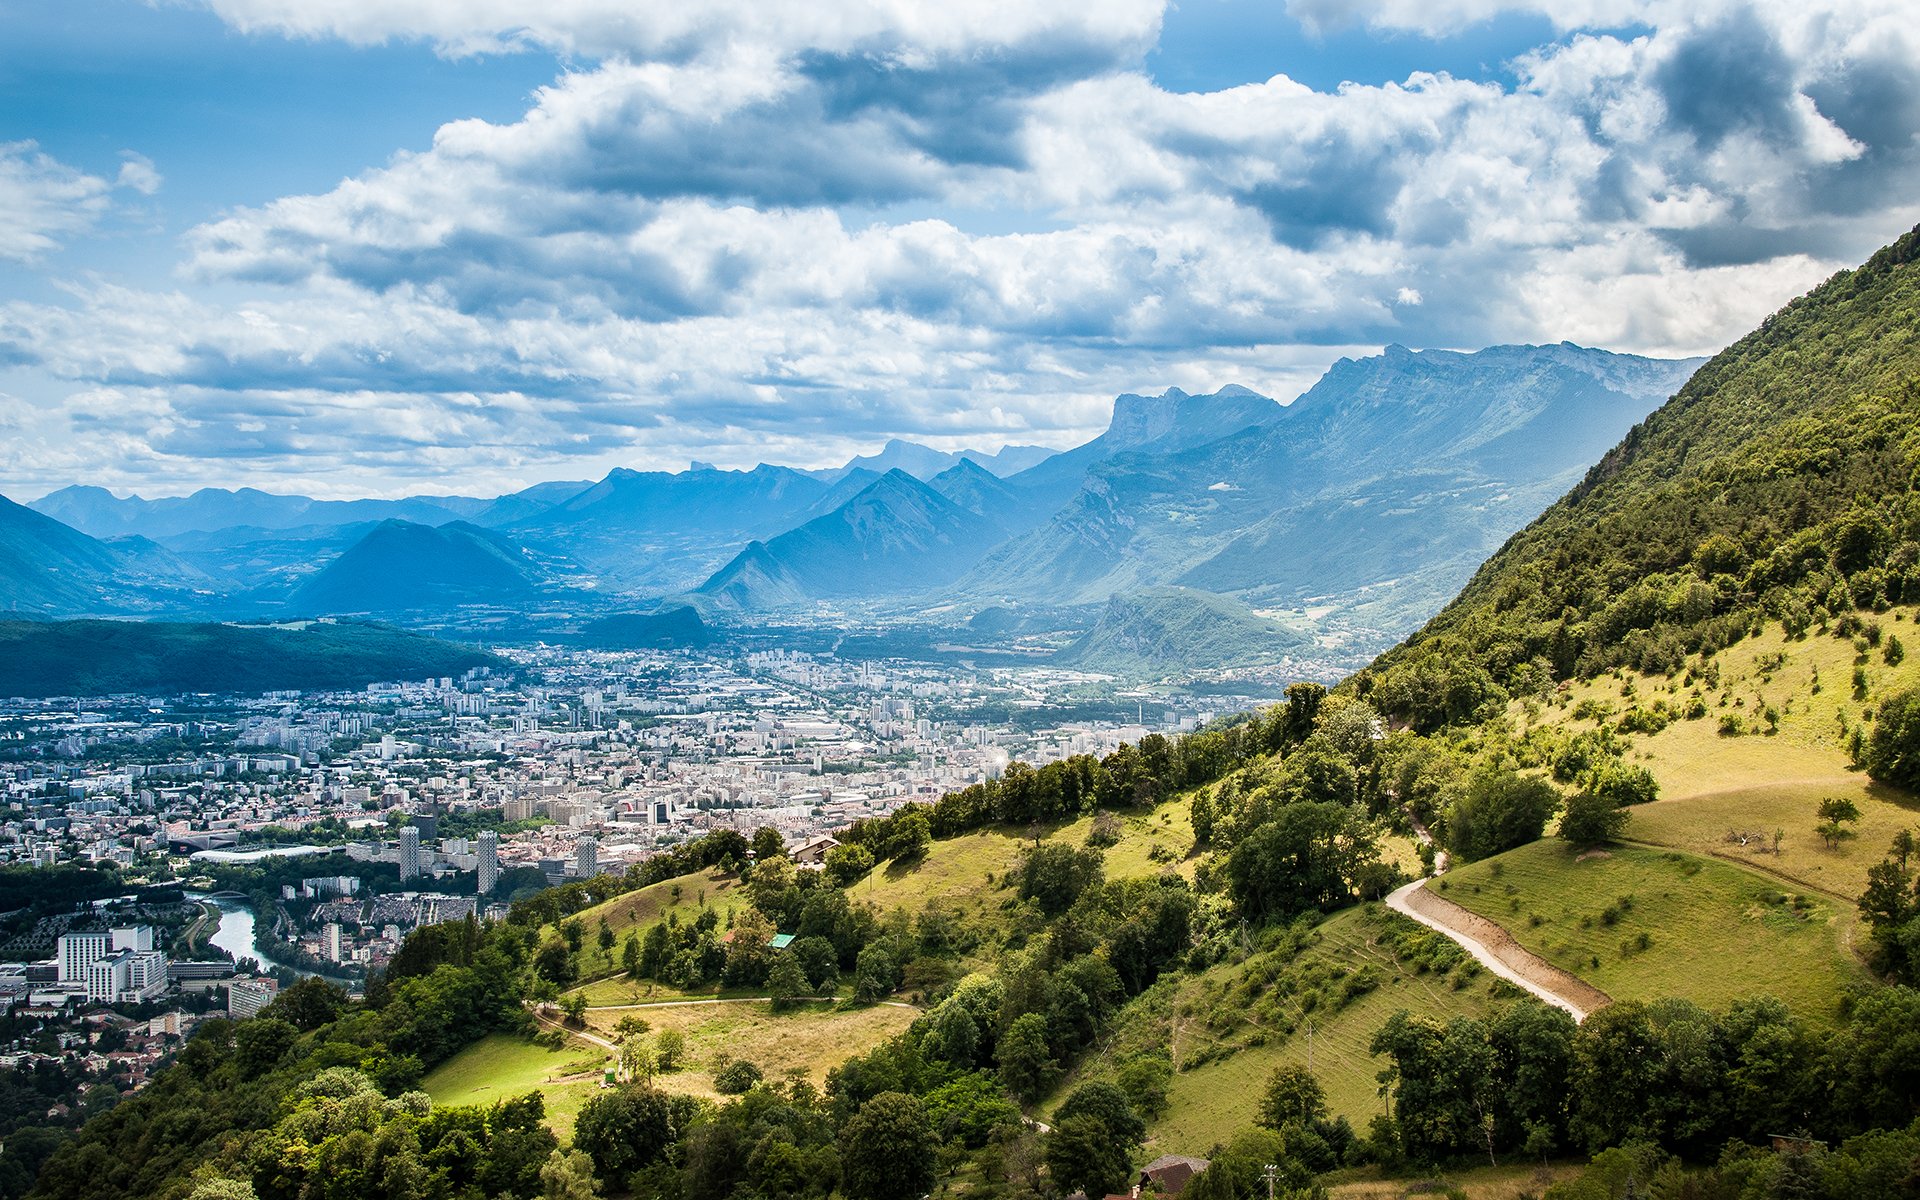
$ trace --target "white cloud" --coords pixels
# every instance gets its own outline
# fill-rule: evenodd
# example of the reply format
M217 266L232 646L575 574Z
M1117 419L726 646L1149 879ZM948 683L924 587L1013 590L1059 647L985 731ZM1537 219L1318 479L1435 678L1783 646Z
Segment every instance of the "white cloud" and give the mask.
M619 57L563 75L518 122L454 121L428 148L317 194L235 211L190 233L181 291L159 295L89 282L62 305L0 305L0 353L64 382L80 399L38 419L46 443L108 450L128 474L191 478L200 458L225 457L235 475L335 489L346 477L514 480L702 460L827 462L899 433L951 444L1073 440L1099 427L1114 392L1241 382L1289 399L1331 358L1388 342L1459 346L1568 339L1638 352L1688 354L1717 349L1795 293L1920 219L1920 53L1884 5L1633 9L1648 31L1567 35L1516 62L1517 87L1419 73L1402 83L1319 92L1285 77L1208 94L1171 94L1128 65L1157 20L1157 5L1088 6L1084 17L1014 5L772 5L760 25L724 6L308 3L216 0L236 27L363 41L417 36L455 53L525 43ZM1413 29L1492 14L1491 0L1318 6L1316 18ZM1597 0L1562 23L1604 25L1626 18ZM159 174L129 156L119 183L143 191ZM993 233L972 229L963 212L1004 217Z
M386 0L201 0L226 22L243 32L338 38L361 45L406 38L430 41L449 54L491 53L532 45L570 55L682 58L719 46L751 42L787 51L816 50L832 53L879 53L908 66L932 57L960 57L1037 43L1107 46L1136 55L1150 46L1158 30L1164 0L1108 0L1099 4L1037 4L1024 0L944 0L936 4L895 0L704 0L700 3L661 0L415 0L399 5Z
M0 143L0 258L31 263L59 246L64 238L88 228L108 209L111 184L61 163L44 153L31 141Z

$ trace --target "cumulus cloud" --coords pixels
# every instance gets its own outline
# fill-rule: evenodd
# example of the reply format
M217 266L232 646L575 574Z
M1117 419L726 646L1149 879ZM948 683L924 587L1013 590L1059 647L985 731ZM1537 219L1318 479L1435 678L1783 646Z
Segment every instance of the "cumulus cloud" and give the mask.
M750 42L788 52L815 50L835 54L873 53L910 67L940 57L963 58L1021 46L1050 45L1067 52L1100 48L1105 54L1137 55L1149 48L1158 31L1164 0L1116 0L1094 5L1033 4L1025 0L947 0L941 3L901 3L896 0L843 0L828 5L805 0L710 0L696 4L662 0L418 0L403 5L381 0L202 0L205 6L242 32L340 38L361 45L397 39L426 40L452 55L505 52L529 46L592 57L685 58L716 47Z
M1319 91L1283 76L1211 93L1169 93L1136 68L1160 16L1157 4L1090 6L1080 15L1015 4L768 6L756 22L724 5L421 3L212 0L237 28L362 41L421 37L452 53L533 45L602 56L542 89L519 121L448 123L430 146L322 192L234 211L188 234L181 291L160 295L88 283L65 304L0 306L0 359L26 363L91 398L43 421L157 476L204 456L285 478L332 472L511 478L705 460L826 462L898 433L941 442L1071 441L1098 428L1114 392L1241 382L1286 399L1333 357L1386 343L1461 346L1567 339L1646 353L1703 353L1738 335L1783 301L1920 218L1920 49L1888 3L1672 5L1604 0L1555 9L1565 34L1515 61L1510 85L1421 73L1394 84ZM1438 30L1522 7L1494 0L1314 2L1312 21ZM140 190L158 173L129 157L119 183Z
M64 239L91 226L108 209L112 184L68 166L41 151L33 141L0 143L0 258L30 263L59 246Z

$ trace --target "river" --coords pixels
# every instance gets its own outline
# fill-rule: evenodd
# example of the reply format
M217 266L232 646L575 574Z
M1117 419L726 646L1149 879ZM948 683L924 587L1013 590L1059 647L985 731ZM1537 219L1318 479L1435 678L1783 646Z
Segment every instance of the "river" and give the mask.
M204 894L189 893L189 899L212 903L220 914L217 928L208 940L213 945L225 950L237 961L242 958L254 958L264 970L284 965L262 952L259 943L256 917L248 902L225 897L214 898ZM289 967L302 977L319 973L295 967ZM348 977L327 975L330 980L343 981Z

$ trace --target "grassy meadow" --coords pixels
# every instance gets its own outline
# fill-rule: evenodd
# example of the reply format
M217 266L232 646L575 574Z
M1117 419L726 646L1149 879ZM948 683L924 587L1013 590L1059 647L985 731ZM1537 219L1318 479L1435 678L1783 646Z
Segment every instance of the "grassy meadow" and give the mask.
M493 1034L472 1045L432 1071L421 1085L436 1105L486 1105L537 1090L545 1099L547 1124L564 1140L569 1137L580 1108L597 1089L611 1057L599 1048L573 1039L561 1050L551 1050L530 1040L509 1034Z
M1851 908L1824 896L1785 889L1777 881L1726 863L1658 849L1622 847L1579 855L1566 844L1550 838L1452 871L1431 886L1447 898L1504 926L1521 945L1621 1000L1649 1000L1676 995L1716 1010L1741 995L1771 994L1811 1020L1834 1020L1847 993L1871 982L1850 948L1857 931Z

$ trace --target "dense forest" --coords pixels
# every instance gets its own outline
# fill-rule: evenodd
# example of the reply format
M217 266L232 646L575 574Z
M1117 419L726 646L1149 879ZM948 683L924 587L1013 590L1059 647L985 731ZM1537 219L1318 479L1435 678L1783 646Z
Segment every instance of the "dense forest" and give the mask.
M56 622L0 621L0 695L29 696L206 693L352 689L381 681L461 675L472 668L502 666L494 656L463 646L381 625L348 621L316 622L301 628L200 623L77 620Z

